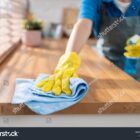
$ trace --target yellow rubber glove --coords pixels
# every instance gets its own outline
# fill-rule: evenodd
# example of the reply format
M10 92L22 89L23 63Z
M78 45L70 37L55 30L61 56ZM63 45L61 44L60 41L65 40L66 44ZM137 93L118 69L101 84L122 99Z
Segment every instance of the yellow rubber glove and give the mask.
M71 91L69 85L70 78L74 77L78 77L76 73L76 72L79 67L81 62L80 57L74 52L70 52L72 53L65 54L60 58L57 66L54 72L54 74L43 80L38 83L37 82L37 87L42 89L42 91L46 92L50 91L54 91L52 92L57 96L59 96L63 91L66 95L70 95L71 93Z
M131 45L131 44L128 43L130 41L127 41L127 45L125 48L126 52L125 51L124 56L129 57L140 57L140 39L138 39L136 43Z
M140 47L140 39L138 39L137 43L136 41L136 46L139 47Z
M139 58L140 56L140 51L138 52L126 52L125 51L124 56L133 58L134 57Z
M140 50L140 46L133 45L129 45L125 47L125 50L128 51L136 51L134 50L139 51Z

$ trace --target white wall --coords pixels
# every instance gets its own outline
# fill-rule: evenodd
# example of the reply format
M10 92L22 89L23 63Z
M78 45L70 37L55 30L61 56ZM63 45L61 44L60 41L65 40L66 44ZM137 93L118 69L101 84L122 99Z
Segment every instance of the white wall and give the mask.
M79 8L80 4L80 0L30 0L30 4L31 10L35 15L38 19L39 18L46 20L47 22L60 23L61 23L62 16L63 10L63 8L68 7L70 7Z

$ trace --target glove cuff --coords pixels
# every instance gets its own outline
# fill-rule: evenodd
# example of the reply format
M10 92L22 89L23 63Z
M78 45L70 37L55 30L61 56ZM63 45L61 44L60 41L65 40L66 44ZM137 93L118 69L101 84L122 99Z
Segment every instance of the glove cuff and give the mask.
M79 56L76 52L69 52L71 53L67 53L61 56L61 58L60 58L57 66L55 72L60 70L63 69L67 68L68 67L75 67L73 68L78 69L79 65L80 67L81 61L81 60Z

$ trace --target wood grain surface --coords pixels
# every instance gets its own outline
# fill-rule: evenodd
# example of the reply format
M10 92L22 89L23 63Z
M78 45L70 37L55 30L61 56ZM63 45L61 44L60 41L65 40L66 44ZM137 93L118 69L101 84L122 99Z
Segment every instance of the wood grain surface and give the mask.
M85 45L83 49L80 54L81 60L82 58L82 63L78 71L79 76L85 80L86 80L89 85L89 91L83 100L77 104L69 108L59 112L56 114L95 114L118 113L140 113L140 83L135 80L118 68L105 58L97 53L95 49L90 48L89 45ZM17 107L22 108L15 115L20 115L22 114L24 115L35 114L25 106L16 105L12 105L11 102L14 92L15 86L15 82L16 78L35 78L41 73L52 73L57 63L59 58L64 52L67 43L67 39L57 40L45 39L40 47L31 47L22 45L17 47L15 51L0 65L0 114L4 115L8 115L15 114L13 110Z

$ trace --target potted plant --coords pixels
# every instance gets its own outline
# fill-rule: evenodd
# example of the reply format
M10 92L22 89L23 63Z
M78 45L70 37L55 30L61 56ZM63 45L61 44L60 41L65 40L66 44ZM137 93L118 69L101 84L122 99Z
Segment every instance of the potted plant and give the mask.
M23 29L22 34L22 38L21 36L22 40L22 43L29 46L39 46L41 44L42 38L42 21L34 19L28 19L23 21L22 22L22 27Z

